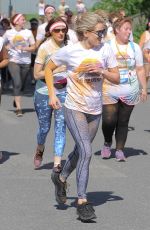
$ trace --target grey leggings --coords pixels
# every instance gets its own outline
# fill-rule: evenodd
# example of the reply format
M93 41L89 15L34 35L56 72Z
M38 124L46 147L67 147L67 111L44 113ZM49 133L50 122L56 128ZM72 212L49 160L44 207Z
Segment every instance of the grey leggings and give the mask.
M75 145L74 150L70 153L61 173L61 176L66 179L70 175L72 171L76 168L76 174L77 188L78 198L82 199L86 198L86 190L88 182L89 174L89 164L91 159L92 153L92 148L91 143L93 140L97 132L99 125L101 115L96 115L86 114L82 112L71 110L65 107L65 117L66 123L75 142Z
M14 96L19 96L21 95L25 85L26 80L30 67L30 65L28 64L19 64L14 62L10 62L8 66L9 70L10 73L13 81L14 91Z

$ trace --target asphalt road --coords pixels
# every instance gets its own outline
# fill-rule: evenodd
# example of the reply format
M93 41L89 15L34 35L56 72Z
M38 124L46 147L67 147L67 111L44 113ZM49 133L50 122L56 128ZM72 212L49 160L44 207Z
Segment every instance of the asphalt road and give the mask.
M125 150L127 158L127 162L123 163L116 162L113 154L110 160L102 160L99 154L100 149L103 144L103 138L100 125L97 135L93 143L93 155L90 167L90 178L87 191L90 202L92 201L96 211L97 218L95 222L91 223L82 223L77 219L75 206L74 202L76 198L75 171L68 180L69 184L68 199L66 206L60 207L56 204L54 196L54 187L50 179L50 176L53 164L53 154L52 150L53 136L53 123L49 136L48 134L43 164L39 170L34 170L33 163L33 158L36 147L36 133L38 125L36 116L33 105L33 94L31 90L27 90L23 100L24 116L19 118L15 116L14 109L12 103L13 99L11 90L2 95L2 103L0 109L0 149L3 153L3 159L0 163L0 230L56 230L63 229L67 230L82 229L90 230L93 228L96 230L150 230L150 139L150 103L149 99L145 104L141 103L136 106L133 112L130 120L128 137ZM64 161L68 153L72 150L74 143L68 131L67 133L67 140L64 157Z

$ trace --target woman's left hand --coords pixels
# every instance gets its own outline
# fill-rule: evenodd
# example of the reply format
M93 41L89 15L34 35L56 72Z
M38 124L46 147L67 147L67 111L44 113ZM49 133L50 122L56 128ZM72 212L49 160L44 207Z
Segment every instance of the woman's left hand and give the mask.
M145 102L147 99L147 90L142 89L141 92L141 96L140 97L142 102Z
M49 106L50 105L53 109L57 109L56 110L61 108L62 106L60 101L57 96L54 96L50 98Z
M20 45L16 47L16 50L22 51L26 51L26 48Z
M102 74L102 70L104 69L100 68L101 67L97 64L88 64L86 65L87 73L93 73L101 75Z

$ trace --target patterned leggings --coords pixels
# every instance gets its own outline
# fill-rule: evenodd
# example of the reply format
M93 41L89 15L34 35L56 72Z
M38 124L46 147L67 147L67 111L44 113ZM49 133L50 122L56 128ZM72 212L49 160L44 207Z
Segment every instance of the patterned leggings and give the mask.
M89 166L92 154L92 148L91 144L97 132L100 120L101 115L96 115L86 114L82 112L71 110L65 107L65 119L68 127L75 142L75 146L73 151L69 154L68 158L63 168L61 175L63 178L67 179L67 178L76 167L76 174L77 188L78 198L82 199L86 198L86 190L88 182L89 174Z
M51 126L51 122L53 110L49 105L49 97L48 95L44 95L37 92L35 92L34 99L34 104L36 113L38 118L39 126L39 130L37 136L37 141L39 145L41 145L45 144L46 138ZM64 149L66 140L66 124L64 118L64 106L58 110L54 110L54 145L53 143L54 155L56 156L60 156L60 158L63 154ZM63 94L58 94L57 96L62 104L64 104L66 93L61 93Z

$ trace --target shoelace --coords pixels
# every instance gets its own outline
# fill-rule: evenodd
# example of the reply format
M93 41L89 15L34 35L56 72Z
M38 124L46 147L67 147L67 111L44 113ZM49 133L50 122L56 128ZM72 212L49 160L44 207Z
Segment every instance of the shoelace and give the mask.
M95 211L92 205L92 203L87 202L83 204L86 210L89 211L89 210L92 211L90 210Z
M69 190L70 184L66 182L61 182L64 183L64 187L62 189L62 194L65 195L67 195L65 194L69 192Z

